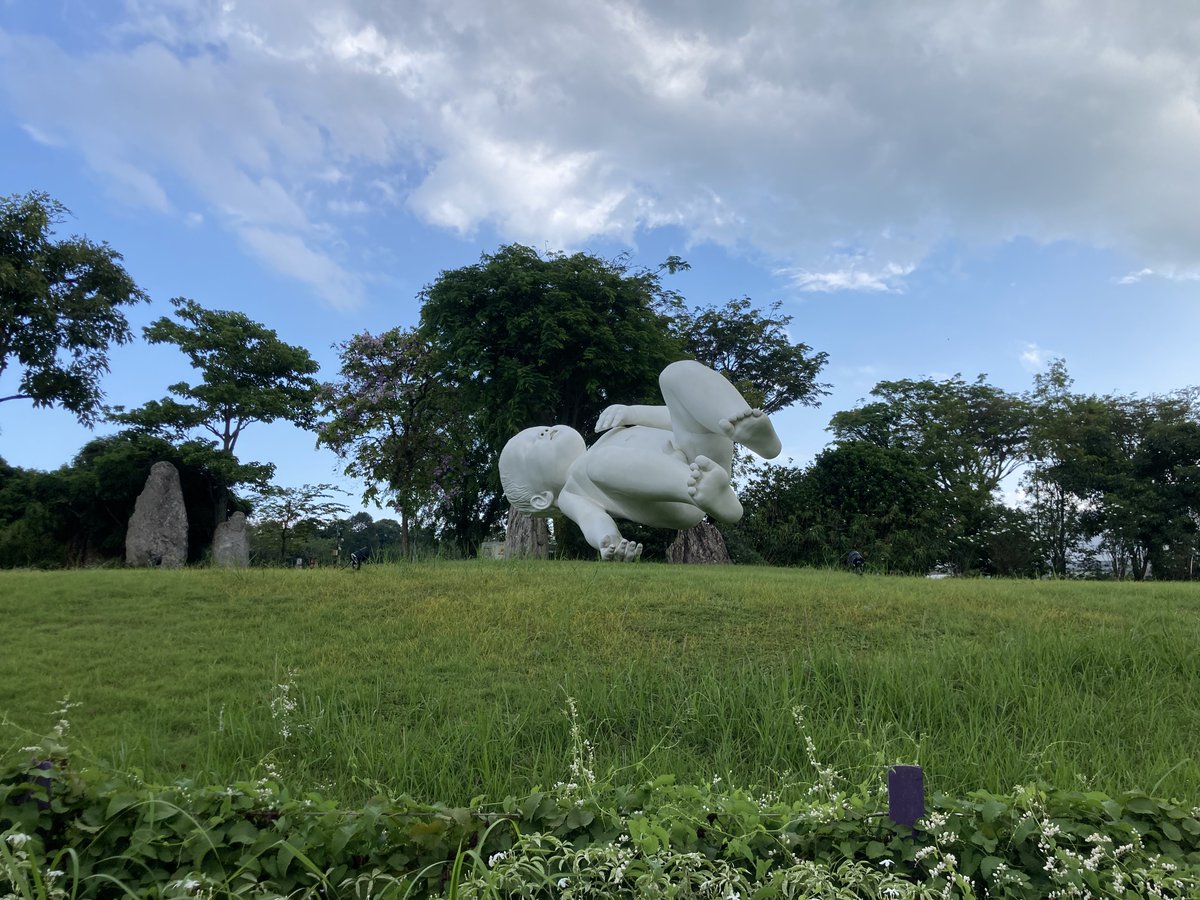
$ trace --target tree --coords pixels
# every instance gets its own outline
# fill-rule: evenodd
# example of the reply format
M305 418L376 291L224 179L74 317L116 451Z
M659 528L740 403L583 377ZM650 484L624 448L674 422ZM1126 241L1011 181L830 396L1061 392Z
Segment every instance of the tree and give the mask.
M485 439L477 416L458 410L443 423L444 442L438 453L432 476L433 495L429 511L441 541L451 543L459 551L468 556L475 555L482 541L493 538L507 502L495 483L496 458L490 445ZM545 521L538 519L533 524L545 527Z
M282 342L276 332L235 311L207 310L190 299L180 297L171 299L180 322L164 316L143 329L148 342L176 344L203 377L197 386L182 382L169 386L168 391L184 401L168 397L129 411L117 406L109 411L109 418L151 433L179 440L197 429L213 434L221 452L234 461L237 440L244 429L254 422L290 421L303 429L313 427L318 384L312 376L319 368L306 349ZM233 483L255 480L259 484L264 466L269 478L275 466L263 463L258 470L232 468ZM227 509L217 509L218 522L224 520Z
M1156 578L1190 577L1196 546L1197 521L1200 517L1200 429L1191 392L1143 398L1130 396L1074 397L1068 407L1057 450L1062 460L1053 471L1061 490L1082 499L1081 528L1088 539L1097 539L1109 557L1112 576L1140 580L1152 572Z
M133 337L121 307L150 300L121 265L122 256L104 243L98 244L78 236L55 241L53 227L64 220L69 210L42 191L0 199L0 377L13 362L22 370L17 392L0 398L0 402L27 398L40 407L59 405L71 411L83 425L92 425L102 399L100 379L109 369L108 346L127 343Z
M744 297L728 301L723 307L711 306L688 311L679 303L672 317L672 328L684 349L698 361L725 375L739 390L750 404L770 414L797 403L809 406L819 405L819 398L827 393L826 386L815 381L828 358L825 352L815 352L806 344L792 342L786 330L793 317L780 313L781 303L777 301L768 306L766 314L754 308L751 299Z
M326 445L347 462L345 474L365 479L368 485L362 500L378 502L382 487L389 504L401 514L401 553L407 558L409 551L409 530L421 507L432 501L434 471L446 446L445 424L452 412L446 388L437 380L431 367L428 345L416 331L395 328L376 336L364 332L339 345L341 363L340 380L322 386L319 396L321 414L329 417L317 427L318 443Z
M980 538L995 519L996 505L995 494L1003 480L1024 461L1029 429L1029 412L1024 400L986 383L984 374L969 384L957 375L939 382L934 380L881 382L870 392L879 400L833 416L829 427L838 442L861 441L910 453L932 476L944 494L952 563L964 571L983 564L987 555Z
M298 488L288 488L270 485L261 490L253 500L252 516L258 529L265 527L278 533L281 563L286 559L289 536L302 524L309 526L314 529L332 522L346 512L345 505L331 498L333 492L345 493L331 484L306 485Z
M909 453L860 441L851 441L825 449L806 470L790 466L760 465L752 469L741 492L748 513L737 527L737 542L752 549L755 555L772 564L841 565L851 550L859 550L874 568L897 571L927 571L942 550L940 494L930 476Z
M1025 398L1031 415L1028 449L1030 466L1022 480L1029 501L1030 519L1036 541L1045 557L1050 575L1063 577L1090 557L1084 525L1086 499L1071 488L1071 466L1075 457L1071 450L1075 414L1081 410L1080 401L1070 390L1073 381L1067 371L1065 361L1058 359L1052 361L1046 372L1035 375L1034 388Z
M525 427L541 423L566 424L588 435L601 411L612 403L651 402L657 393L657 376L665 365L683 355L664 315L655 310L666 298L658 271L631 271L625 260L606 261L584 253L541 255L529 247L510 245L483 256L478 264L444 272L422 291L421 332L432 348L435 370L467 413L487 452L487 493L499 497L495 461L507 439ZM485 524L490 528L498 522L499 506Z

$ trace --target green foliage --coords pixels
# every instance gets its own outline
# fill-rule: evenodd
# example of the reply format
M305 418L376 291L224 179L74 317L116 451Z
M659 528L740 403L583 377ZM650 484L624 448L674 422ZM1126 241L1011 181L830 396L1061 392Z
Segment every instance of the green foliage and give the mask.
M945 546L940 494L930 475L909 452L855 440L823 450L806 470L784 466L761 465L752 469L740 493L748 513L734 529L760 559L774 565L841 565L852 549L864 554L873 571L926 572L936 563Z
M313 533L330 524L347 511L346 505L331 498L334 493L346 493L332 484L306 485L296 488L291 488L269 485L251 499L252 513L256 535L261 536L265 533L278 538L279 562L286 560L289 536L294 538L298 532Z
M202 376L200 384L178 383L167 388L174 397L153 401L136 410L126 411L119 406L110 411L111 419L155 433L181 438L196 429L208 431L220 442L221 451L233 456L238 437L249 424L283 419L305 429L313 425L317 382L311 377L319 368L306 349L281 342L276 332L235 311L205 309L192 300L180 297L172 299L179 322L164 316L143 329L149 343L176 344Z
M1200 887L1200 810L1132 791L1117 796L1030 784L1002 794L975 791L962 798L935 795L915 830L890 822L881 775L855 784L821 762L799 709L794 712L813 772L773 794L723 784L719 776L704 784L680 783L670 774L623 781L611 772L598 780L571 699L569 781L498 801L481 796L458 808L381 794L356 809L343 807L317 793L294 794L269 762L260 777L223 786L185 779L166 786L73 760L66 745L66 718L38 745L0 758L0 886L20 896L211 896L542 897L703 896L783 897L1072 896L1193 896Z
M178 469L188 517L190 562L199 562L212 541L216 509L233 481L261 477L261 468L240 465L214 448L210 442L190 441L175 447L162 439L132 431L93 440L83 447L70 464L50 473L0 466L0 567L28 566L46 568L97 563L123 559L126 526L154 462L168 461ZM234 496L235 507L243 503Z
M799 402L805 405L817 406L826 386L815 379L827 361L827 353L814 351L807 344L791 342L786 330L793 317L780 313L781 301L772 302L765 313L753 307L749 297L729 300L724 307L711 306L688 311L679 300L671 306L671 329L678 337L685 351L704 364L722 373L735 385L752 406L773 413Z
M1030 399L1034 412L1031 446L1032 466L1025 482L1034 497L1033 512L1054 572L1062 575L1088 558L1081 549L1097 539L1109 561L1109 575L1140 580L1152 572L1155 578L1193 578L1197 550L1197 522L1200 517L1200 416L1193 391L1152 397L1078 395L1070 391L1071 382L1064 363L1057 359L1046 373L1038 377Z
M927 470L941 490L948 561L962 572L987 567L986 534L994 515L995 495L1003 479L1024 462L1029 430L1029 412L1024 400L986 383L984 374L969 384L959 375L943 380L879 382L870 392L878 400L834 415L829 426L838 442L861 441L910 453L918 465Z
M0 199L0 376L14 363L22 370L17 392L0 400L31 399L35 406L59 405L73 412L82 424L91 425L102 398L100 379L108 370L108 346L126 343L133 337L120 307L150 300L121 266L121 255L106 245L75 236L56 240L53 229L70 214L62 204L41 192L33 192Z
M644 402L655 397L659 371L681 354L668 332L666 319L654 309L663 292L657 272L631 271L623 260L607 261L584 253L541 255L529 247L510 245L483 256L478 264L444 272L422 292L421 332L431 344L440 375L462 395L464 404L483 421L483 434L496 453L515 432L538 423L562 423L587 433L604 407L616 402Z

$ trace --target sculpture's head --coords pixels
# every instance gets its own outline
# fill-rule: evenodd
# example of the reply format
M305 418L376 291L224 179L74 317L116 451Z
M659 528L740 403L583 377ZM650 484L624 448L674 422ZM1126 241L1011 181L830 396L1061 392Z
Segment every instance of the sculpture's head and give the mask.
M565 484L568 470L573 462L586 451L586 445L581 435L569 426L537 426L525 429L510 439L502 450L499 461L499 472L505 496L514 507L531 515L544 516L552 514L557 496Z

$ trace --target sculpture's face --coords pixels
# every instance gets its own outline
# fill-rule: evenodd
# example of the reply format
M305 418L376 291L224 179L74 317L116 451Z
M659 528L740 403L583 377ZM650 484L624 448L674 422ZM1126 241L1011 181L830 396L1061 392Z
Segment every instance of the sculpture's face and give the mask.
M500 474L508 494L510 485L518 485L535 494L548 493L555 496L565 484L569 467L586 449L586 444L578 432L567 426L552 426L535 426L521 431L507 442L500 458ZM510 501L516 502L511 494Z

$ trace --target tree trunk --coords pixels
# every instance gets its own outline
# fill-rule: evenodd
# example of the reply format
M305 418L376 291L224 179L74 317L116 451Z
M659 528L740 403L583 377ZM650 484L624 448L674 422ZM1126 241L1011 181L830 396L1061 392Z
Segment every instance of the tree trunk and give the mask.
M525 558L548 559L549 535L547 520L543 518L535 518L510 507L506 533L504 555L506 559Z
M668 548L666 554L669 563L726 564L731 562L723 536L714 524L705 521L688 530L679 532L676 538Z

